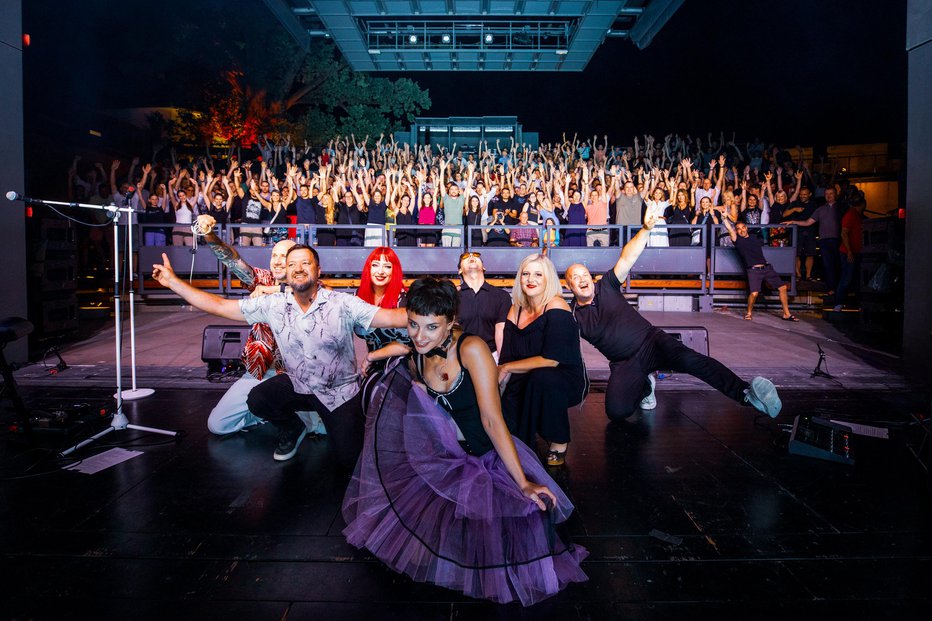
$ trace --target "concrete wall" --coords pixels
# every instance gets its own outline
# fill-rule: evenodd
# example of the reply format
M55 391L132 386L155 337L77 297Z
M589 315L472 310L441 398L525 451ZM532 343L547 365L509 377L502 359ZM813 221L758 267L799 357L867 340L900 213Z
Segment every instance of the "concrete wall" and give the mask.
M5 294L0 297L0 319L13 315L23 317L27 314L24 204L11 202L1 196L10 190L24 193L23 76L22 23L22 9L21 0L0 0L0 261L3 265L4 285ZM7 359L13 361L25 361L27 353L26 339L22 339L6 348Z
M932 367L932 286L932 205L929 198L932 192L932 104L932 0L909 0L907 6L908 96L907 171L906 206L907 211L906 234L906 259L903 351L910 373L920 379L928 378Z

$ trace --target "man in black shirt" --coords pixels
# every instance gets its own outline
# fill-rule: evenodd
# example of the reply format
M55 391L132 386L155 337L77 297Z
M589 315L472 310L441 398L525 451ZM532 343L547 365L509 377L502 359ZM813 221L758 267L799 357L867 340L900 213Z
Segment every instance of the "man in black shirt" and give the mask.
M796 272L797 278L804 278L811 281L814 261L817 252L816 235L817 229L814 224L807 226L798 226L797 231L797 249ZM797 220L806 220L810 218L817 207L816 202L812 198L811 190L807 186L802 186L798 194L799 198L791 203L789 208L783 210L782 221ZM803 274L803 265L805 269L805 278Z
M466 252L461 255L459 266L462 281L459 291L459 302L458 321L464 332L476 335L485 340L496 359L502 343L505 322L511 306L511 298L507 292L486 282L484 276L484 267L479 252Z
M725 225L737 251L744 262L747 272L749 295L745 320L752 320L753 307L765 281L772 288L778 291L783 311L781 318L785 321L796 322L800 321L790 311L788 305L787 286L773 268L766 260L763 253L764 242L757 235L751 236L745 223L739 222L733 226L728 218L724 218Z
M517 201L511 195L511 190L507 187L501 189L501 197L494 208L505 214L505 225L512 225L517 224L519 208Z
M299 195L296 201L296 208L297 224L315 224L317 203L319 202L316 196L312 196L312 190L307 184L303 184L298 188ZM313 239L307 240L308 245L313 245Z
M613 421L622 420L634 414L640 405L641 410L653 409L656 405L653 373L661 368L694 375L739 403L750 405L774 418L783 406L771 381L757 376L748 384L715 359L698 353L663 331L653 326L628 303L621 290L621 284L645 247L656 220L652 215L645 220L643 228L624 247L616 264L598 283L594 282L588 269L580 264L571 265L566 271L565 280L574 297L571 307L583 337L599 350L610 361L610 376L605 396L606 414Z

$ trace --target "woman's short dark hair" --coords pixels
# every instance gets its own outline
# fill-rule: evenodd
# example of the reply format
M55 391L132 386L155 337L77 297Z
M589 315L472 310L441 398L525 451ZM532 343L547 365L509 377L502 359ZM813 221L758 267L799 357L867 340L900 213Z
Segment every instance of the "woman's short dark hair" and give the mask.
M456 318L459 300L457 291L455 286L450 280L431 277L423 277L414 281L408 290L406 306L408 311L420 316L443 316L452 321Z

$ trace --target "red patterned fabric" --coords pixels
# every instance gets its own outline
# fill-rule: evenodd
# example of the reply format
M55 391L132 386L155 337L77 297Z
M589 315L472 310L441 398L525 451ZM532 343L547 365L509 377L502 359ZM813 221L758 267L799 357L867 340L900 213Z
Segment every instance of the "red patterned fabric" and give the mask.
M268 369L274 367L276 374L284 373L284 365L273 334L271 330L267 324L260 323L253 325L248 338L241 357L247 371L257 379L263 379ZM252 286L247 288L251 292L259 285L273 285L277 284L272 274L269 270L254 267L254 281Z

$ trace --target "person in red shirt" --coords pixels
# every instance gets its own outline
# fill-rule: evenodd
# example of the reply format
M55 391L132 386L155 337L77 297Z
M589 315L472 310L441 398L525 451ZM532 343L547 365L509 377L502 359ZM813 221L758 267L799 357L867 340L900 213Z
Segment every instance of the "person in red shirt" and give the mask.
M859 273L860 258L863 240L862 227L863 213L867 203L862 199L854 200L841 220L841 236L840 253L842 257L841 277L836 291L834 311L839 312L843 310L846 296L851 287L855 275Z

